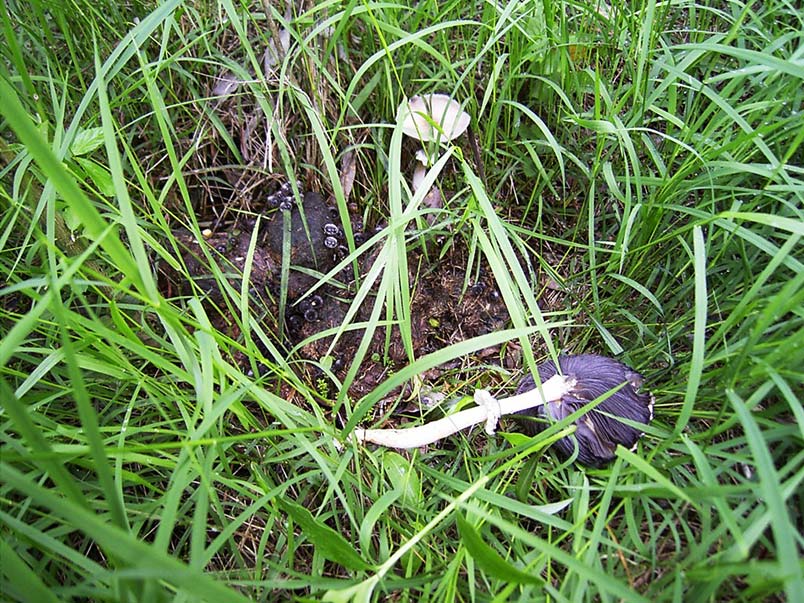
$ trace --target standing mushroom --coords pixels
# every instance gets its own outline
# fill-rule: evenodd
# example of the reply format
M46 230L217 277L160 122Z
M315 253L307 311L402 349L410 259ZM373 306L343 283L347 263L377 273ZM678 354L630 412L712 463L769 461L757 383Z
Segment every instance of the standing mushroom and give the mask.
M466 131L471 121L470 115L463 111L460 104L447 95L441 94L417 95L404 101L397 109L397 123L401 122L403 133L423 143L436 143L424 147L417 152L416 157L418 163L413 174L412 187L414 194L420 187L427 169L438 160L439 143L454 140Z
M484 390L477 390L474 395L477 406L418 427L403 429L356 429L353 436L359 442L368 442L395 448L417 448L434 442L475 424L485 421L487 433L493 434L499 416L507 414L526 415L558 422L599 398L606 398L575 420L576 432L557 441L556 446L563 455L569 457L578 449L577 461L596 468L614 459L617 445L633 448L642 434L638 428L624 423L617 418L622 418L638 424L648 424L653 418L653 395L638 392L643 377L619 361L595 355L560 356L559 365L563 374L559 374L554 363L549 360L538 367L542 388L536 388L533 377L529 375L522 380L514 397L497 400ZM541 428L536 421L528 421L530 433L536 433Z

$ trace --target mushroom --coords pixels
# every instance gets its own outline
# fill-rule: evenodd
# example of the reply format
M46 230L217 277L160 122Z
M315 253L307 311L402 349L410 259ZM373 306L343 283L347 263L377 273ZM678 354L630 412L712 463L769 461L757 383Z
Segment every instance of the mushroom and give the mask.
M447 95L441 94L417 95L404 101L397 109L397 123L401 122L403 133L423 143L436 143L452 141L465 132L471 121L470 115L463 111L460 104ZM412 180L413 192L417 191L425 177L426 171L437 159L437 144L430 148L421 148L416 155L417 163Z
M600 398L605 398L575 420L576 432L557 441L555 445L560 454L568 458L572 456L577 446L579 462L592 467L599 467L613 460L617 445L622 445L633 450L643 431L618 419L622 418L634 423L648 425L653 418L654 397L648 392L639 392L644 377L624 364L610 358L590 354L561 356L558 361L561 373L575 380L575 386L558 398L520 414L541 419L524 421L526 430L532 434L544 429L547 423L559 421ZM542 382L554 378L559 372L551 360L536 367ZM529 391L536 391L533 376L528 375L518 385L517 394L522 395Z
M559 421L596 400L605 397L601 402L575 420L576 432L555 442L559 452L569 458L578 449L577 460L583 464L596 467L613 460L618 443L633 449L642 433L638 428L621 422L618 417L640 424L648 424L653 416L653 395L638 392L643 377L625 365L613 359L594 355L560 356L559 365L563 374L559 374L554 363L550 360L537 367L542 387L537 389L533 377L529 375L520 382L516 396L497 400L485 390L477 390L474 395L477 406L421 426L405 429L356 429L352 437L359 442L368 442L395 448L417 448L434 442L485 420L487 433L493 434L499 417L506 414L537 417L551 421ZM543 428L543 424L527 420L527 430L533 434Z

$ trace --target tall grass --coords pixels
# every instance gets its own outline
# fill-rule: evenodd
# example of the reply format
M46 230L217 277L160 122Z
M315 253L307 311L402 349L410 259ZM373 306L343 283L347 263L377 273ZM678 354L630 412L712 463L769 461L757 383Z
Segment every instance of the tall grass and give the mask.
M0 506L2 597L14 601L312 600L803 601L802 540L804 309L804 168L804 19L794 3L684 2L619 5L567 2L327 2L302 9L228 0L212 3L4 2L0 101L0 336ZM175 232L181 226L199 239L213 211L254 212L239 200L250 182L293 180L327 193L343 220L353 211L381 229L364 244L347 231L349 254L327 279L373 255L338 335L361 327L366 334L339 387L323 390L305 378L312 363L337 382L327 359L312 361L284 348L271 331L279 318L260 316L245 284L239 288L206 250L223 301L202 303L205 291L170 299L156 281L155 263L186 273ZM477 385L505 389L521 375L475 353L500 343L522 356L522 371L559 350L615 355L644 373L657 398L656 418L636 453L623 450L607 469L586 471L545 452L557 429L531 439L513 432L489 441L474 432L433 448L404 454L336 444L355 424L390 416L404 384L416 391L426 370L460 361L465 370L444 375L433 387L464 395ZM409 251L434 234L467 247L467 274L487 264L509 311L511 328L416 357L412 350ZM424 190L410 192L408 151L393 116L405 96L443 91L462 101L473 117L472 132L430 170ZM395 323L409 358L360 400L348 396L375 331ZM291 41L266 76L263 53L286 28ZM432 212L422 201L431 182L451 193L445 208ZM340 179L348 151L356 162L353 190ZM235 325L226 333L214 327L218 311ZM254 265L256 234L245 265Z

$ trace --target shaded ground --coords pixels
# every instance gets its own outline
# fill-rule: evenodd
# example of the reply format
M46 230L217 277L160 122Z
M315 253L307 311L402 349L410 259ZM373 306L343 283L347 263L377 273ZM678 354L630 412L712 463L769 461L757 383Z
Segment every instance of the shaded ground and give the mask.
M346 331L329 352L333 337L314 337L320 332L342 326L357 289L354 271L350 265L311 292L322 274L328 273L349 253L336 210L316 192L305 192L301 205L296 202L290 186L286 184L268 196L259 221L251 217L214 232L207 230L199 241L186 229L174 233L180 248L181 259L194 283L166 265L160 266L161 286L167 296L202 294L215 327L236 339L239 335L236 322L226 304L212 265L216 266L235 290L241 290L242 274L246 271L250 245L255 245L249 268L249 290L251 310L258 316L265 331L275 337L274 343L287 352L298 346L300 357L318 362L329 354L333 371L340 379L346 373L364 335L363 328ZM473 278L466 275L466 250L456 237L443 253L426 255L419 250L409 251L410 281L413 287L411 302L413 356L420 357L447 345L504 328L509 314L492 278L481 266ZM387 338L384 327L377 329L350 393L358 396L367 393L385 378L389 369L407 363L407 356L396 326ZM371 294L363 302L350 323L368 321L375 299ZM376 232L365 232L358 218L350 223L358 246ZM370 250L359 260L359 274L364 276L376 258ZM283 248L290 254L285 287L282 280ZM481 356L499 355L499 347L479 352ZM237 359L245 368L248 359L241 357ZM439 370L428 376L435 378Z

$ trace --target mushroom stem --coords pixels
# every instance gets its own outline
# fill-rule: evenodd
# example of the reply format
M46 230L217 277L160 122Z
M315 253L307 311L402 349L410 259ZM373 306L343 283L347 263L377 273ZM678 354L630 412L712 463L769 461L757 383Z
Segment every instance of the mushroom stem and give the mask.
M556 374L542 384L541 391L537 388L502 400L495 400L486 390L476 390L474 398L478 405L430 423L413 428L403 429L355 429L352 437L358 442L368 442L392 448L403 449L417 448L432 443L478 423L487 421L486 432L493 434L497 419L502 415L512 414L558 400L572 389L576 383L575 379Z
M432 166L436 159L423 149L419 149L416 153L415 157L416 161L416 166L413 174L412 183L412 190L414 194L421 186L426 176L427 169Z
M426 174L426 166L420 163L417 163L414 172L412 180L412 192L415 194L420 187L425 178Z

